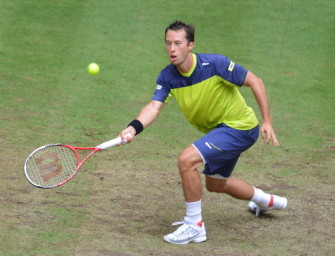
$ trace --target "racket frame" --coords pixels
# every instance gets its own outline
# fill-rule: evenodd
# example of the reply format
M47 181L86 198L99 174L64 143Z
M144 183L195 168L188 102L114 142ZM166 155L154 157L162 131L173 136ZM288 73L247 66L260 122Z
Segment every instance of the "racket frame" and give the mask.
M57 187L61 186L71 180L77 173L82 165L94 154L99 151L104 150L110 147L115 146L122 143L123 144L127 143L126 141L122 141L121 137L117 137L117 138L105 142L95 147L80 147L72 146L60 143L50 144L45 145L40 147L36 149L32 152L30 154L25 161L24 166L24 172L27 179L31 184L39 188L48 189ZM77 159L77 162L76 167L72 174L66 179L63 181L59 183L54 185L45 186L36 183L29 177L27 169L27 164L30 159L38 151L48 147L52 147L53 146L58 146L65 147L73 151ZM78 150L92 150L82 161L80 158L80 154L79 156Z

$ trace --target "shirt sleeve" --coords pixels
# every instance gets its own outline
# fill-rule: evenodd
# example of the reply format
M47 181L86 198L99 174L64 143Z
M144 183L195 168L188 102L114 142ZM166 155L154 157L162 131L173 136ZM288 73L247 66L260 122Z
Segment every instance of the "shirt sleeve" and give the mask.
M170 93L171 91L166 85L164 81L162 73L160 73L157 79L156 84L156 90L155 90L153 95L152 100L161 101L159 102L167 103L170 97L171 97Z
M216 58L215 66L217 73L225 80L233 84L238 86L242 86L244 83L248 70L246 69L242 66L232 61L232 60L225 56L219 55L217 59Z

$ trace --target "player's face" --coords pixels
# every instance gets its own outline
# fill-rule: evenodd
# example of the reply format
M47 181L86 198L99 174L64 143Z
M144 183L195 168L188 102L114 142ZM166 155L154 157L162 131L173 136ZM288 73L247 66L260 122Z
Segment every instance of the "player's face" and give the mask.
M172 30L168 30L166 34L166 45L165 43L167 53L170 61L173 65L175 65L179 67L186 63L188 59L191 55L190 54L193 48L194 43L192 42L188 42L186 38L186 33L184 29L176 31Z

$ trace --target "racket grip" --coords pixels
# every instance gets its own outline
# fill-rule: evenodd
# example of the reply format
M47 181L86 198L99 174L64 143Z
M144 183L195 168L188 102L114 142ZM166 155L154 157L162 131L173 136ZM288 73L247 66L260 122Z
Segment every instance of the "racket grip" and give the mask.
M106 149L110 147L115 146L119 144L125 144L128 142L126 141L122 141L122 138L120 137L118 137L109 141L107 141L97 146L97 148L100 148L102 150ZM127 137L132 136L129 132L126 136Z
M116 145L119 144L123 143L122 142L122 141L121 137L118 137L112 140L108 141L107 141L97 146L97 148L101 148L99 149L103 150Z

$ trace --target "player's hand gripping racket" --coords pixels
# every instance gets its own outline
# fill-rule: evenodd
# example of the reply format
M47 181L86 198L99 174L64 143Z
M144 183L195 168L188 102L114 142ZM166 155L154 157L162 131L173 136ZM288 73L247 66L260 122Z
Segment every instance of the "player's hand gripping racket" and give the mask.
M72 179L84 162L88 160L93 154L97 152L122 143L125 145L126 141L122 141L121 136L114 139L103 143L95 147L76 147L63 144L49 144L35 149L28 157L25 162L24 167L25 176L32 185L41 188L52 188L60 186ZM80 158L79 151L83 151L86 150L92 150L82 161ZM131 136L129 133L127 136Z

